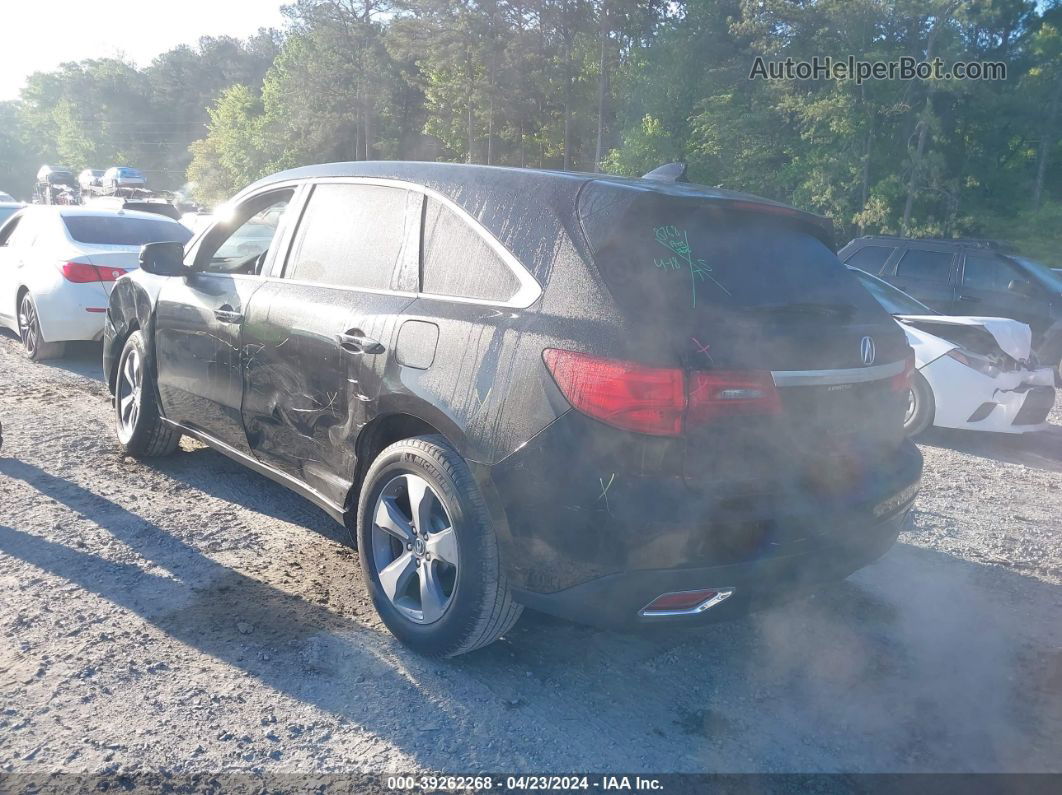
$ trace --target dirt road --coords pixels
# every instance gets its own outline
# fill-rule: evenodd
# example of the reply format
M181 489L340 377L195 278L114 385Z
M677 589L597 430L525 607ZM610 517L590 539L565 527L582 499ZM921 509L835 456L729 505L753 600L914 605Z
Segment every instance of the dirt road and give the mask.
M478 653L447 662L425 661L400 648L373 615L343 530L308 503L188 439L173 458L143 464L118 453L95 346L51 365L30 365L10 335L0 337L0 416L5 432L0 461L0 771L129 772L147 768L183 773L229 770L318 772L339 771L1035 771L1062 770L1062 426L1036 440L988 440L937 433L926 443L926 486L908 532L884 559L827 593L734 623L656 636L612 634L527 614L507 638Z

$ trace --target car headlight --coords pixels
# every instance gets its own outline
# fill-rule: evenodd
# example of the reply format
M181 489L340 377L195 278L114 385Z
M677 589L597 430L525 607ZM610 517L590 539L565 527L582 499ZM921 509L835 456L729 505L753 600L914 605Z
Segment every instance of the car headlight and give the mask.
M1000 370L995 364L984 358L968 352L956 348L947 352L946 355L962 364L975 370L989 377L994 378L999 375Z

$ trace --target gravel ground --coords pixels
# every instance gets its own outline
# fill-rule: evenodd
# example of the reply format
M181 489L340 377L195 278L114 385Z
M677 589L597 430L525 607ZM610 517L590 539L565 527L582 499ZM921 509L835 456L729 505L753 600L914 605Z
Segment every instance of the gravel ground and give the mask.
M0 772L114 774L160 769L176 775L233 771L320 773L443 771L809 772L836 771L1062 771L1062 622L1062 413L1054 412L1054 429L1036 439L983 439L970 434L934 434L925 442L925 488L901 543L879 561L828 592L729 624L649 635L598 631L528 613L508 636L485 650L448 662L427 661L402 649L375 619L343 530L303 500L188 439L173 458L142 464L117 452L106 389L98 380L98 347L88 346L51 365L31 365L10 335L0 337L0 420L5 428L0 464Z

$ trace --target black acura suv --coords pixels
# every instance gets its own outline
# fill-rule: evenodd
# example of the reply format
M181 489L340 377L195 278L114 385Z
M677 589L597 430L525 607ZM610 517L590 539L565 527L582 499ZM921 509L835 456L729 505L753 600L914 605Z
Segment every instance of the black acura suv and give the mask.
M118 280L109 300L103 357L121 445L133 456L166 455L186 433L306 497L354 531L367 586L383 621L398 638L423 654L454 655L488 644L512 626L525 606L596 624L626 625L715 619L842 579L889 549L918 490L922 457L902 432L913 357L898 326L837 260L824 219L763 199L685 183L655 172L642 179L453 164L360 162L301 167L260 180L226 204L226 214L187 243L144 246L140 270Z

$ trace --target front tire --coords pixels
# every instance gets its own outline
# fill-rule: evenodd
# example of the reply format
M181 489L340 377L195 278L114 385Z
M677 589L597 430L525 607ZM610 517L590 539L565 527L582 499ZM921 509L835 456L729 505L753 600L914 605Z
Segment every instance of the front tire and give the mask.
M48 342L44 340L40 325L40 321L36 306L31 294L27 290L22 296L19 303L18 320L19 334L26 354L32 361L40 361L59 357L63 354L65 345L60 342Z
M912 379L912 387L909 394L909 401L904 422L905 433L909 436L916 436L924 432L933 422L935 414L935 402L931 388L924 376L916 371Z
M116 430L119 442L126 453L135 457L154 457L168 455L175 451L182 435L161 420L154 379L146 364L146 346L141 332L135 331L128 337L120 357L115 382L114 399Z
M363 574L375 608L387 627L399 640L420 654L436 657L452 657L489 644L515 625L523 607L513 602L500 564L497 542L483 497L465 461L440 435L413 437L388 446L374 461L366 475L359 502L357 536Z

